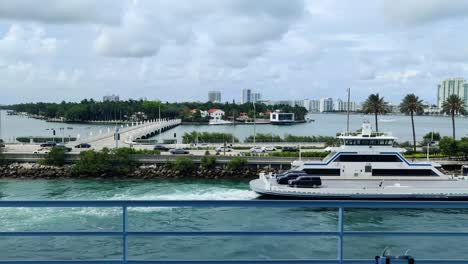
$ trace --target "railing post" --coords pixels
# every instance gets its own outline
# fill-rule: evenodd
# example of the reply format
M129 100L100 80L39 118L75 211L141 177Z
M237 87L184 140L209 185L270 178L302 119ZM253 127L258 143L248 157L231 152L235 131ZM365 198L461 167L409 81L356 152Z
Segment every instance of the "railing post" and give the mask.
M338 260L340 264L341 264L345 263L343 261L343 217L344 211L343 207L340 207L338 213L338 231L339 235L338 240Z
M123 248L122 255L122 263L125 264L127 263L127 251L128 247L127 234L127 206L123 206L122 209L122 244Z

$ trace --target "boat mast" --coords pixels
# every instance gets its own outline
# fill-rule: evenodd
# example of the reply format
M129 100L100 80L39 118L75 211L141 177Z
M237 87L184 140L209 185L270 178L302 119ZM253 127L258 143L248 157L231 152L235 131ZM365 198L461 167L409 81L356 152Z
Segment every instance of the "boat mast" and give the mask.
M349 122L350 106L350 88L348 88L348 92L347 107L347 133L348 135L350 131L349 128Z

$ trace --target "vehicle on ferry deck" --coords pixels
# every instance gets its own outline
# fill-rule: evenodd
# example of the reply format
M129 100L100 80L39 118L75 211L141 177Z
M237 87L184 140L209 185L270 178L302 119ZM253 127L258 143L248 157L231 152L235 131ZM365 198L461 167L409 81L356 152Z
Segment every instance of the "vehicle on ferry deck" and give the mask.
M300 176L295 179L289 180L288 185L292 187L312 188L317 188L321 186L322 184L321 179L320 177L310 176Z

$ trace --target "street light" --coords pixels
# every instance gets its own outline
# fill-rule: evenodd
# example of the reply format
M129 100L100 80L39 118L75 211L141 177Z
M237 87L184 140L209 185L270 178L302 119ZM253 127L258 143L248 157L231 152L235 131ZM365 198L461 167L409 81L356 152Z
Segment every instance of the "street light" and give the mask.
M255 147L256 144L256 110L255 101L251 102L253 103L254 113L254 136L253 141Z

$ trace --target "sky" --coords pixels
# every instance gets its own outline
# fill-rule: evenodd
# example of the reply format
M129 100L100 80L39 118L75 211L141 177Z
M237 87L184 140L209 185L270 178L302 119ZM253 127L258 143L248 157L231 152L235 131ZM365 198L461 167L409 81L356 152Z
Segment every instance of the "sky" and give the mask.
M1 0L0 5L0 103L80 101L85 98L101 100L103 95L118 94L123 100L127 98L169 101L206 101L209 89L222 91L222 101L240 101L242 87L262 93L263 99L279 100L294 99L346 98L346 89L350 86L353 100L361 101L371 93L378 93L391 102L399 102L405 94L413 93L430 102L436 102L437 84L447 77L468 77L468 1L462 0L241 0L40 0Z

